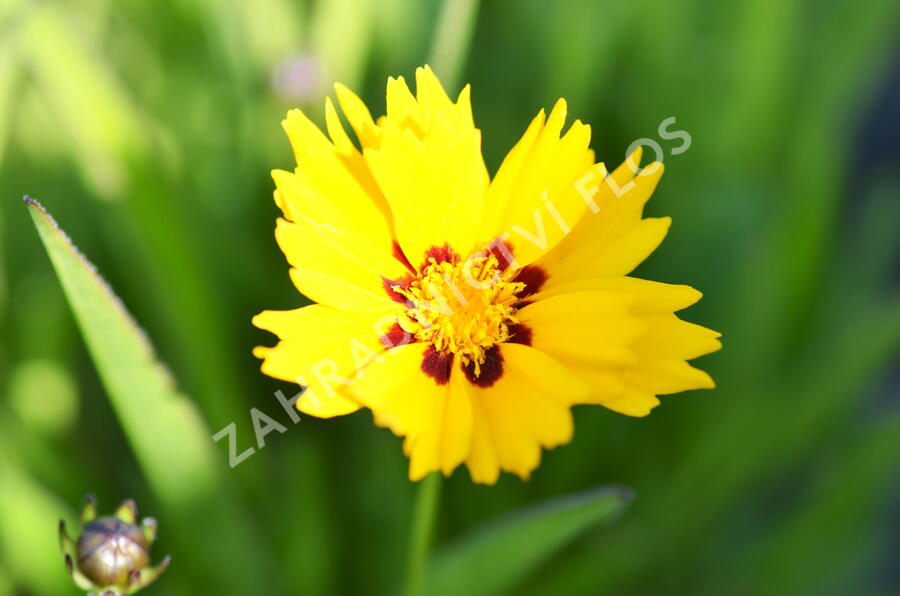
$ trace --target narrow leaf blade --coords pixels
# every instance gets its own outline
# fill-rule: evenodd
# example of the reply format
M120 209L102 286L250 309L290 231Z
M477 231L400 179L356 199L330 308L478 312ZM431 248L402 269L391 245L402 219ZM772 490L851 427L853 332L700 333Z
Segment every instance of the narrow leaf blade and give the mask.
M112 290L38 202L26 197L26 203L66 295L113 407L146 477L160 500L171 523L161 523L161 532L173 531L184 546L194 545L188 554L194 573L217 587L216 593L239 594L252 590L252 577L261 571L263 552L255 542L220 471L221 465L213 454L211 435L194 404L176 391L171 377L155 356L151 344ZM233 560L234 565L216 566L217 560ZM236 551L246 554L235 559L232 555ZM201 535L202 545L195 544Z
M625 508L632 498L632 491L618 487L605 487L551 500L537 506L507 515L476 530L456 543L437 553L429 571L427 593L436 596L463 594L470 596L485 596L506 593L558 551L586 532L616 518Z

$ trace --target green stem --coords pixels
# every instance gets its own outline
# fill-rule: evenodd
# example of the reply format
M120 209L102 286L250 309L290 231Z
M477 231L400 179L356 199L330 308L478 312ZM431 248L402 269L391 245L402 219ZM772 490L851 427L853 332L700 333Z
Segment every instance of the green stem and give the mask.
M435 527L440 497L441 477L440 473L432 473L421 481L417 489L416 500L414 506L410 536L406 591L406 596L424 596L425 578L431 544Z

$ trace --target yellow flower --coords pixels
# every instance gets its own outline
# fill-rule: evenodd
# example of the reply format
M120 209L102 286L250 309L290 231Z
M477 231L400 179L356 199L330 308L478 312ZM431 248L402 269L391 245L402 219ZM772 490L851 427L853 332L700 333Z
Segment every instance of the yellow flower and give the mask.
M429 67L417 69L415 96L402 78L387 80L387 115L374 121L364 103L344 86L336 85L337 98L362 150L349 138L330 99L324 103L328 137L299 110L291 110L283 123L299 166L292 172L274 170L275 200L285 216L277 222L275 237L291 266L291 277L298 290L319 304L289 311L266 311L254 317L254 325L278 335L279 344L255 349L265 374L309 387L297 407L311 416L330 417L370 408L376 423L403 437L413 481L437 469L447 475L464 462L475 482L494 483L501 469L527 478L540 462L541 450L570 442L573 432L571 405L598 404L630 416L644 416L659 403L657 395L713 386L711 378L685 361L719 349L718 333L681 320L673 313L696 302L702 295L691 287L653 282L626 276L660 244L670 224L670 218L642 218L643 208L663 172L659 162L638 171L639 151L611 174L594 161L588 126L576 120L563 135L567 104L560 99L547 118L541 110L491 179L481 155L481 131L474 126L468 85L453 103Z

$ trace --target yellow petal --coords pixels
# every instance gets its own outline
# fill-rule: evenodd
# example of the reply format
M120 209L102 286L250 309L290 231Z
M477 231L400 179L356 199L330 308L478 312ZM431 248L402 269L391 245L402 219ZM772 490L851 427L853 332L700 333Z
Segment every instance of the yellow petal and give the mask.
M501 224L501 220L505 214L506 204L513 196L513 192L521 176L530 156L536 140L544 129L545 113L543 108L531 122L521 138L506 155L497 172L491 181L486 196L482 219L480 223L479 238L488 239L496 236L506 231Z
M575 183L588 168L592 154L589 150L590 127L576 120L564 136L560 136L566 116L566 102L559 100L543 126L543 114L533 120L522 139L513 149L504 161L489 189L485 201L485 216L481 224L479 238L487 243L499 236L512 245L517 266L525 266L553 247L574 228L587 209L587 204L578 192Z
M537 263L551 274L546 287L577 281L584 278L626 275L651 254L663 240L671 222L670 218L641 219L643 208L658 183L664 169L661 163L652 163L636 177L631 169L638 157L634 156L621 165L615 172L604 177L605 171L601 164L595 172L595 181L580 184L589 203L589 209L571 233Z
M325 104L326 129L338 155L343 156L354 155L352 154L360 155L355 146L350 139L345 130L338 114L330 97L326 97Z
M473 482L484 484L495 484L499 476L500 466L493 439L487 414L481 400L473 397L471 401L472 405L472 433L470 449L465 461ZM466 388L467 392L471 392L471 388Z
M387 117L404 129L411 129L418 138L423 138L427 125L421 109L414 96L407 85L403 76L396 78L390 77L387 84L386 97L386 107Z
M665 357L674 357L689 360L721 349L721 343L718 339L722 334L705 327L679 319L675 314L667 313L645 318L650 324L648 332L636 343L636 347L642 354L646 354Z
M449 476L455 468L465 460L470 450L473 420L472 406L467 386L468 382L459 366L453 368L443 413L442 414L443 422L441 430L439 460L443 473Z
M719 349L718 334L702 327L681 321L671 311L688 305L699 297L699 293L685 286L674 286L630 278L597 278L568 284L531 296L537 301L521 310L520 320L532 330L532 345L561 360L572 372L589 385L590 393L582 403L601 404L615 411L634 416L644 416L659 403L656 395L712 386L712 381L707 374L688 365L685 360Z
M707 373L691 366L685 361L716 351L721 348L719 333L698 325L681 320L673 314L659 314L647 318L650 328L633 346L637 357L637 364L633 369L623 372L622 379L634 387L647 390L657 394L670 394L688 390L715 387L714 382Z
M378 339L383 329L384 315L345 313L322 305L313 305L290 311L265 311L254 317L253 324L275 334L281 339L275 347L257 347L253 354L263 360L262 371L269 376L309 387L296 405L301 412L320 417L330 417L353 412L359 408L358 403L347 397L345 391L347 384L352 380L358 369L364 368L374 356L384 350Z
M636 417L642 417L648 415L652 409L659 405L660 401L652 392L634 388L630 388L625 391L621 397L615 400L603 403L604 406L616 412L626 415Z
M623 371L631 370L611 367L604 368L600 366L570 361L566 361L565 365L574 374L588 385L591 393L578 403L583 404L601 405L616 412L632 416L646 416L652 408L660 403L652 392L630 385L623 380Z
M559 359L596 365L623 367L633 365L635 361L633 353L629 346L645 331L646 325L638 318L630 314L631 298L615 293L595 291L583 291L552 296L528 305L519 312L519 319L532 330L532 346Z
M500 468L517 475L524 479L528 479L531 473L540 463L541 449L537 440L532 436L527 419L518 402L517 384L513 381L500 379L496 385L487 390L475 389L476 397L483 409L489 431L494 439L493 443Z
M495 465L527 479L540 460L541 447L551 448L571 441L573 429L570 404L583 400L588 392L588 387L556 360L534 348L517 344L502 344L500 348L503 364L503 374L490 387L468 386L474 402L476 432L473 433L472 449L467 461L473 481L490 483L496 479Z
M323 224L341 228L349 234L365 240L375 246L385 246L389 251L393 240L385 200L367 175L359 170L360 164L353 165L352 154L342 153L300 110L291 110L283 124L295 153L297 167L294 173L276 170L272 174L278 189L276 200L288 220L294 220L301 214Z
M474 127L474 120L471 103L471 85L466 85L459 94L455 103L451 109L455 116L455 127L462 128Z
M590 387L590 392L580 404L597 404L606 405L622 398L630 387L623 382L620 368L600 366L572 361L566 361L565 364L568 369Z
M624 284L605 284L610 291L617 285L629 291L639 290L630 310L642 312L639 316L645 330L627 345L631 358L630 362L605 362L598 358L593 363L569 353L564 363L571 371L590 385L592 393L584 403L601 404L615 411L633 416L644 416L660 402L655 396L695 389L715 387L708 373L688 365L687 360L721 348L717 332L681 320L673 314L664 310L678 308L694 295L675 286L633 280ZM565 287L587 285L583 282Z
M451 109L452 103L440 82L429 66L417 68L416 72L417 102L421 107L423 115L429 117L440 113L447 112Z
M342 162L366 193L373 201L387 223L389 228L392 227L392 216L386 200L378 187L361 154L346 134L336 110L330 98L326 98L326 124L329 135Z
M671 217L643 219L627 230L612 240L609 247L595 255L595 259L587 271L589 275L626 275L633 270L651 254L655 251L664 239L671 225Z
M450 363L451 370L449 381L439 384L422 370L424 355L430 344L414 343L392 349L384 355L384 359L371 364L349 390L356 399L371 409L376 423L389 428L396 434L407 437L403 444L410 457L410 480L418 480L433 471L442 470L448 475L465 457L469 448L471 428L471 406L466 393L459 387L461 371Z
M338 308L353 311L383 311L397 306L385 289L385 279L397 279L408 272L404 265L389 253L387 247L376 247L349 234L343 229L320 224L300 214L293 223L279 219L276 226L276 240L292 266L291 276L298 289L312 300Z
M649 358L640 360L639 365L632 370L625 371L622 376L625 381L637 388L641 388L658 395L670 394L695 389L710 389L715 387L715 383L706 372L691 366L684 360L656 358Z
M430 129L421 141L413 132L390 121L383 123L381 149L366 149L365 158L389 204L394 218L394 228L401 247L414 266L422 263L428 249L448 244L463 256L471 250L477 230L487 178L480 152L480 132L474 129L462 130L452 129L447 114L437 114L432 120Z
M417 91L416 100L421 109L422 116L425 121L443 114L448 115L452 128L458 130L466 130L474 128L470 97L471 88L467 85L460 93L455 103L451 101L439 80L428 65L416 69L416 85Z
M343 111L363 148L378 146L380 132L364 102L347 87L340 83L335 83L335 89L339 103Z
M605 277L587 278L564 284L553 285L534 294L528 299L536 302L554 295L591 290L627 295L632 299L631 311L638 314L669 313L683 309L697 302L703 295L691 286L670 284L623 276Z

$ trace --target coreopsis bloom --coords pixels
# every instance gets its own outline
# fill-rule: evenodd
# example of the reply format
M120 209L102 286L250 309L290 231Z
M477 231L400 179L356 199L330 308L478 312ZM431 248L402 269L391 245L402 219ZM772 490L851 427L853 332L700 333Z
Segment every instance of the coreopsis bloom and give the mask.
M254 324L279 336L277 346L255 348L265 374L308 386L297 407L311 416L332 417L369 407L376 423L403 437L413 481L437 469L447 475L464 462L475 482L494 483L501 469L527 478L540 462L541 450L570 442L573 432L572 405L599 404L626 415L643 416L659 403L658 395L714 386L710 377L685 361L719 349L718 333L681 320L673 313L695 303L702 295L691 287L647 281L627 275L663 241L670 218L642 218L642 212L664 169L660 162L639 169L639 150L611 174L593 159L589 127L577 120L563 133L567 103L559 99L549 115L539 112L491 178L481 154L481 131L474 126L468 85L453 102L428 67L417 69L415 96L402 78L387 80L387 115L374 120L364 103L345 86L336 85L337 100L359 143L351 141L330 98L325 101L327 136L300 111L292 109L283 122L298 164L293 172L274 170L275 200L284 217L277 222L275 237L291 266L291 277L298 290L319 304L288 311L266 311L254 317Z

